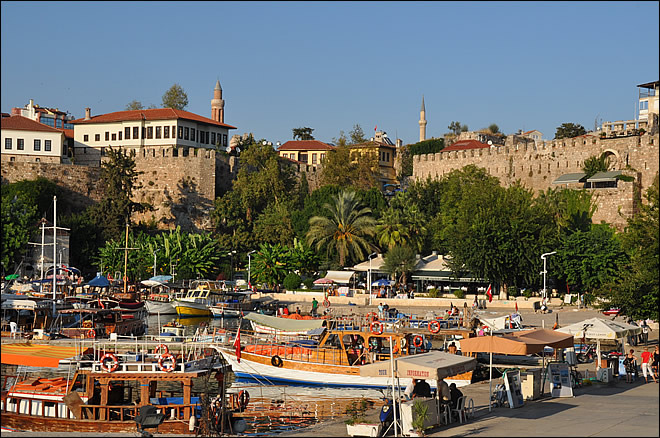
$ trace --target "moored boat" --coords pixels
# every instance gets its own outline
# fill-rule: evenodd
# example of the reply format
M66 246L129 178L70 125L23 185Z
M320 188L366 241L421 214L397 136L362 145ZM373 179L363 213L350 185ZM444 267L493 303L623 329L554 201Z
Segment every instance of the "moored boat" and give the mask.
M181 317L212 316L210 307L221 301L226 291L226 287L223 282L219 281L205 280L195 280L190 288L183 297L173 300L172 304L175 309L177 314Z
M251 298L254 292L248 291L226 291L223 296L219 297L215 303L209 306L209 308L214 318L230 318L239 317L252 310L255 305Z

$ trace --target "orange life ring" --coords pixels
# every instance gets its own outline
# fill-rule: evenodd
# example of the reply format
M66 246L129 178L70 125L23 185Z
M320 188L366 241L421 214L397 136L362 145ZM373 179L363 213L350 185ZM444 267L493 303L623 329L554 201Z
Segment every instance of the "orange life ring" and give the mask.
M377 321L373 321L370 325L370 331L374 334L379 335L383 333L383 325L381 322Z
M115 354L111 353L106 353L101 357L100 361L100 365L103 370L107 372L111 373L117 370L119 366L119 362L117 357ZM109 359L113 362L111 366L109 366L105 363L107 359Z
M378 316L377 313L373 312L368 312L366 316L367 320L369 321L369 320L373 322L378 320Z
M238 395L238 402L239 406L243 411L248 405L250 400L250 396L248 391L246 390L241 390Z
M422 346L423 344L423 338L420 336L418 335L413 338L413 345L418 348Z
M323 306L327 308L330 307L330 301L326 298L323 302Z
M162 354L158 361L158 365L161 370L167 372L171 372L175 369L176 365L176 359L173 355L169 353ZM165 366L164 361L165 363L165 360L169 361L172 365L169 367Z
M430 332L435 334L439 332L440 330L440 324L437 320L433 320L429 322L428 327L428 328Z
M164 353L162 354L168 354L169 352L169 351L168 347L164 344L160 344L155 348L154 353L156 355L160 354L160 350L163 349L164 349Z
M96 338L96 333L94 329L91 329L87 331L86 336L88 338Z

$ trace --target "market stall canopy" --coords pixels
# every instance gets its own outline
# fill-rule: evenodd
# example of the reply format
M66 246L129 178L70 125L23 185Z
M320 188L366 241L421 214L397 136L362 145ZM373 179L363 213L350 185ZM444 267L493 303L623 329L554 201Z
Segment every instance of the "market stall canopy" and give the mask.
M521 339L528 339L541 342L544 342L544 345L554 348L572 348L574 345L574 336L570 334L560 333L554 330L539 328L538 329L521 331L512 333L512 336Z
M0 354L2 364L58 368L60 360L72 358L86 353L89 349L83 353L79 347L41 345L26 343L3 345Z
M89 287L90 286L97 287L108 287L110 284L109 280L104 276L98 273L97 272L97 276L93 279L88 282Z
M251 312L243 317L248 320L253 321L258 324L282 331L307 331L320 328L326 326L326 320L322 319L299 320L272 316Z
M349 284L350 281L355 271L327 271L325 278L330 279L339 284Z
M592 318L564 327L559 328L555 331L571 334L576 338L603 339L617 339L626 337L629 335L635 335L641 333L641 328L636 326L621 322L596 318Z
M395 363L396 377L403 378L412 378L437 380L467 372L476 368L476 359L464 356L436 351L431 351L427 353L417 354L394 359ZM390 360L385 360L361 366L360 371L361 376L391 377L392 373L392 364Z
M150 278L149 279L149 280L163 283L164 282L166 282L172 279L173 277L170 275L157 275Z
M386 279L380 279L371 283L372 286L390 286L395 283L391 281Z
M317 285L332 284L334 284L334 280L324 277L316 280L313 283Z
M460 343L462 353L479 353L477 352L514 355L527 355L537 353L543 350L545 345L543 341L501 336L480 336L461 340Z
M142 284L149 287L162 286L169 287L169 284L162 282L154 280L148 279L150 280L145 280L141 281L141 285Z

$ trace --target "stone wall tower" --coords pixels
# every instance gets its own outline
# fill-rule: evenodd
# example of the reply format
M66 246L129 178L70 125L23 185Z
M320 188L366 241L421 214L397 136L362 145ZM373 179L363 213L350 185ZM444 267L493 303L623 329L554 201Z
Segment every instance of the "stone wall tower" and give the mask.
M427 122L425 116L425 107L424 96L422 99L422 103L420 113L420 118L419 122L420 128L420 136L419 140L420 142L425 140L426 138L426 128Z
M211 119L219 122L224 124L224 101L222 98L222 89L218 79L214 89L213 99L211 103L212 109L212 115Z

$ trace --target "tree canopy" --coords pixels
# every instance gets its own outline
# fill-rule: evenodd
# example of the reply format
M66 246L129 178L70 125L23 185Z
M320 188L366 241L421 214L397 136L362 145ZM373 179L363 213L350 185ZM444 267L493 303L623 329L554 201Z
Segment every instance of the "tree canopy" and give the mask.
M184 110L188 104L188 97L181 86L176 83L168 89L162 97L162 104L164 108L171 108L180 110Z
M300 127L298 128L294 128L292 129L293 133L293 138L299 140L314 140L312 133L314 130L313 128L305 127Z
M564 123L556 128L555 139L571 138L586 134L586 130L583 126L579 124L569 123Z

